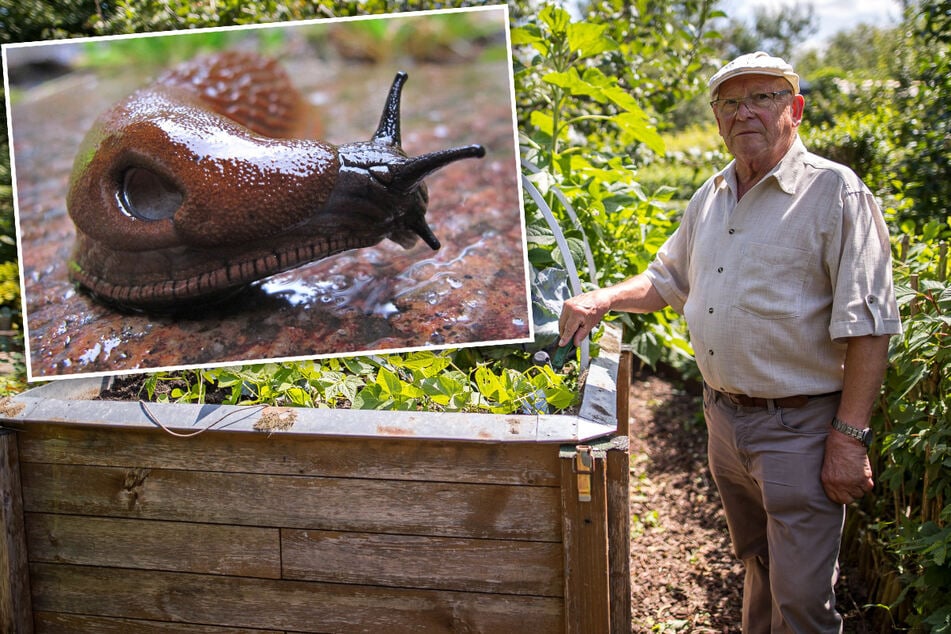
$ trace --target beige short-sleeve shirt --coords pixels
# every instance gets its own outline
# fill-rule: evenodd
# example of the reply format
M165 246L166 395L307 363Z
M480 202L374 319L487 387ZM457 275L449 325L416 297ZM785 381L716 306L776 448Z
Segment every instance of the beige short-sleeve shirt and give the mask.
M706 182L691 199L679 227L659 251L646 273L659 293L673 309L685 316L698 365L706 382L717 390L773 399L802 394L820 394L841 390L847 337L899 334L901 326L893 285L888 229L872 193L850 169L808 152L798 138L778 165L737 202L735 161Z

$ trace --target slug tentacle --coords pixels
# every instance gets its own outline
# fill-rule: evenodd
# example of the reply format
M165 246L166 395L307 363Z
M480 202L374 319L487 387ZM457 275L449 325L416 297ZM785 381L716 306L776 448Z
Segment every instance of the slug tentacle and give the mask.
M392 186L403 191L408 190L420 183L425 177L453 162L467 158L482 158L485 154L485 148L480 145L469 145L430 153L416 157L401 165L393 175Z
M337 145L306 139L281 138L303 126L285 119L300 116L304 110L287 77L274 62L245 54L222 54L172 71L102 114L84 140L74 164L66 206L78 232L70 267L72 279L99 299L126 308L163 311L184 303L215 301L255 281L346 250L371 246L387 238L409 248L419 237L434 250L441 246L425 219L428 194L423 178L453 161L484 156L483 146L471 145L408 158L401 147L400 104L406 73L398 72L390 88L377 129L369 141Z
M400 71L396 75L389 91L377 129L371 140L376 144L399 148L401 147L401 116L400 112L402 89L408 78L407 73Z

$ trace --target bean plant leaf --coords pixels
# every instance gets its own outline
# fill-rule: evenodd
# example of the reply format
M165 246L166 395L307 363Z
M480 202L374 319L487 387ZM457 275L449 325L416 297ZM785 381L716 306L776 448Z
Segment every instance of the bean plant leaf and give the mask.
M408 369L417 379L429 378L440 373L448 367L450 363L449 359L444 356L440 356L428 351L410 353L404 357L393 356L390 360L397 368Z
M421 383L421 387L429 399L448 410L459 411L474 405L473 400L473 393L464 374L458 371L451 371L424 379Z
M356 409L385 409L390 407L395 401L384 393L380 385L376 383L372 383L367 385L358 392L353 401L352 406Z

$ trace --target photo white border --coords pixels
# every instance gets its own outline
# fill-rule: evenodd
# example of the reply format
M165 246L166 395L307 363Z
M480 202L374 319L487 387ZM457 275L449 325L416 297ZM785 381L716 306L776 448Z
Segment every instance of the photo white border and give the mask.
M82 378L142 374L198 369L233 367L251 364L297 362L336 358L381 356L422 351L435 351L482 347L493 347L524 344L534 341L534 329L531 290L531 276L528 258L527 232L522 183L518 157L519 145L509 11L507 3L483 6L316 19L183 30L172 30L141 33L3 44L1 49L7 129L18 257L27 377L27 382L42 382ZM23 247L21 237L19 202L17 187L15 152L13 142L13 124L7 56L7 50L34 47L72 46L93 42L200 34L218 32L286 28L342 22L411 18L467 12L500 11L501 9L506 43L509 96L512 106L513 146L516 154L515 175L521 227L526 316L529 335L524 338L366 350L269 358L256 358L197 364L175 364L163 366L36 376L32 372L30 343L24 273L22 262Z

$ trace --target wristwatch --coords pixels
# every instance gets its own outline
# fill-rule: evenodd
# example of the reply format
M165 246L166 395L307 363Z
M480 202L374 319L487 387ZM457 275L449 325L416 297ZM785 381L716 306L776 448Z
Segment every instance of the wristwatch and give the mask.
M850 426L836 417L832 419L832 427L837 431L845 434L863 443L867 449L871 446L873 438L873 432L871 428L860 429Z

